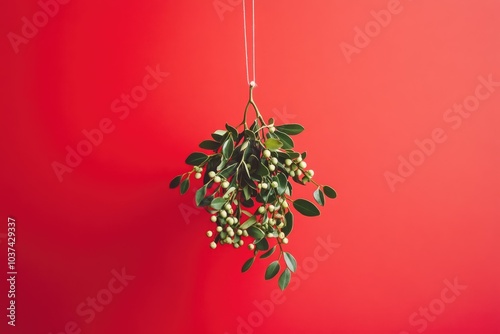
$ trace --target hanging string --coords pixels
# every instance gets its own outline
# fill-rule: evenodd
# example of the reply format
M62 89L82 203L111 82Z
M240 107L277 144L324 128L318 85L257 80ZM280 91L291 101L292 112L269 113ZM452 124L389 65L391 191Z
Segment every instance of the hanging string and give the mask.
M246 11L246 5L245 0L243 0L243 12L244 34L245 51L246 67L246 73L247 83L252 86L256 86L256 79L255 56L255 19L254 0L252 0L252 64L253 80L250 81L249 72L249 62L248 49L247 34Z

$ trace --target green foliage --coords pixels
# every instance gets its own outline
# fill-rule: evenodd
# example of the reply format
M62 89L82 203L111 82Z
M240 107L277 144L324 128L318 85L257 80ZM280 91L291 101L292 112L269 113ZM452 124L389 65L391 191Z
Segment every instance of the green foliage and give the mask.
M288 285L290 281L291 277L291 273L289 269L287 267L280 276L278 282L278 284L281 290L284 290Z
M185 194L191 186L196 184L195 203L210 213L213 227L207 234L212 240L211 247L215 249L217 245L231 245L235 248L249 248L254 255L243 264L242 272L248 271L257 257L264 259L277 255L277 260L270 263L265 272L265 280L275 278L281 270L280 262L286 265L278 279L278 286L283 290L289 285L291 274L297 270L297 263L294 257L283 249L288 245L295 219L292 209L305 216L312 217L320 215L318 207L309 200L292 198L292 180L301 186L311 183L316 187L311 196L320 207L325 206L325 197L336 198L337 194L333 188L316 182L313 171L308 168L304 160L308 155L294 150L295 143L292 138L305 130L300 124L287 124L275 125L272 118L266 124L253 100L251 87L249 100L246 106L242 123L237 126L225 124L224 129L213 132L210 138L201 142L198 146L210 153L193 152L186 159L186 164L193 166L192 170L174 177L168 186L173 189L180 186L180 194ZM255 120L247 122L247 112L252 107L255 112Z
M261 259L266 258L272 255L276 249L276 246L274 246L266 252L260 256ZM264 238L263 240L265 240Z
M319 186L315 192L314 190L313 196L315 200L319 205L324 206L324 197L323 193L320 188Z
M323 190L326 196L330 198L334 199L338 196L337 195L336 191L332 188L328 186L323 186Z
M286 124L278 126L275 128L280 131L289 135L296 135L301 133L304 129L302 125L298 124Z
M265 279L268 280L276 276L280 269L280 266L279 261L273 261L267 268L265 274Z
M245 262L242 268L242 272L247 272L245 271L249 270L253 263L254 263L255 259L253 256L252 258L251 258Z
M208 157L206 154L198 152L194 152L188 156L185 162L190 165L197 166L202 164L206 161Z
M293 202L293 204L295 209L300 213L306 216L311 216L309 217L321 215L319 210L314 204L307 200L303 199L298 199Z
M284 256L285 262L288 268L293 272L295 272L297 267L297 264L295 258L289 253L288 252L284 252Z

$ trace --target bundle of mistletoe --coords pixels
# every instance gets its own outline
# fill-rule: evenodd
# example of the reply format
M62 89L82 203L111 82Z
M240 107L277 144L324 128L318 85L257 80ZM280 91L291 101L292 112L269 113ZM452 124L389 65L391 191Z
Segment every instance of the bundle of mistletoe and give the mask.
M218 130L211 134L212 139L201 142L199 147L212 153L194 152L187 157L186 163L193 166L192 170L176 177L170 182L170 188L180 187L180 193L185 194L189 189L193 173L195 179L203 179L203 184L195 193L196 206L203 207L210 213L213 226L206 234L209 238L213 238L209 246L214 249L219 245L232 245L235 249L246 245L254 255L243 264L242 272L248 271L258 256L262 259L272 256L278 248L279 252L277 259L269 264L265 272L265 280L271 279L280 273L282 259L284 269L279 276L278 285L283 291L290 282L291 273L298 267L295 258L284 249L293 228L294 218L292 207L298 212L306 216L317 216L321 213L315 204L305 199L293 199L292 180L295 184L304 185L311 183L315 186L313 197L316 203L323 207L326 197L335 198L337 193L331 186L318 184L314 178L314 171L308 168L306 161L306 152L301 153L294 151L294 143L291 137L300 134L304 129L300 124L289 124L275 125L273 118L266 123L260 113L253 99L252 93L254 86L250 85L250 97L245 109L242 123L236 127L226 124L225 130ZM256 117L253 122L247 124L247 113L251 105L254 109Z

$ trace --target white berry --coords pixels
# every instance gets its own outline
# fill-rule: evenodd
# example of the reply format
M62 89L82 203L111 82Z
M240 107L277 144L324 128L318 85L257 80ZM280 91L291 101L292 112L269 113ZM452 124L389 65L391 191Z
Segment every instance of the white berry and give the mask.
M216 231L220 233L221 231L222 233L223 228L221 226L217 226Z
M215 223L217 221L217 217L215 216L211 216L210 220Z
M275 165L272 164L268 166L268 167L271 172L274 171L275 171L276 168Z
M208 175L209 175L210 178L214 178L216 174L214 171L210 171Z
M211 248L214 249L218 246L217 245L215 242L211 242L210 245Z
M271 187L276 188L278 187L278 182L276 181L274 181L271 183Z
M289 241L288 238L287 239L286 237L282 239L282 243L287 244L288 244Z
M214 182L216 183L220 183L221 181L221 177L217 175L217 176L214 177Z
M207 237L212 237L213 233L212 231L207 231L206 233Z
M269 150L265 149L263 152L264 157L269 158L271 156L271 152Z
M304 168L308 167L307 166L307 163L305 161L301 161L299 164L299 167Z
M195 174L195 179L200 179L202 176L202 174L198 172L196 173Z
M248 247L250 250L254 250L255 246L254 244L249 244Z
M230 183L227 181L223 181L221 185L224 189L229 187Z

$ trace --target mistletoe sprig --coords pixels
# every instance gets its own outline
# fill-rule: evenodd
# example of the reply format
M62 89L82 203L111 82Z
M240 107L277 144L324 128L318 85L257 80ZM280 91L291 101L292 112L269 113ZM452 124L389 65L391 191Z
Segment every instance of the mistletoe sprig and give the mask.
M289 241L288 237L293 229L294 217L290 206L303 215L311 217L320 215L320 211L314 203L305 199L292 199L292 180L299 185L313 184L316 188L313 194L314 201L322 207L325 202L325 197L336 198L336 192L332 187L317 183L314 178L314 171L307 168L306 152L300 153L294 151L294 143L291 137L299 134L305 129L299 124L275 125L273 118L265 122L253 99L253 85L250 85L250 96L245 109L242 123L236 127L226 124L225 130L218 130L211 134L212 139L201 142L199 147L212 153L194 152L187 157L186 163L193 166L192 170L176 177L170 183L170 188L180 187L180 193L184 194L189 190L193 173L195 179L203 179L203 185L196 192L195 197L196 205L204 208L212 214L210 219L215 225L214 231L210 230L205 234L214 240L209 245L213 250L219 245L231 245L235 248L239 248L245 244L244 238L251 240L248 247L254 255L243 264L242 272L249 270L259 254L261 259L269 258L278 248L279 252L278 258L269 264L265 273L265 279L269 280L276 276L281 270L280 260L284 261L285 266L278 280L279 287L284 290L290 282L291 273L296 271L297 265L295 258L288 252L284 252L284 247ZM247 121L247 113L250 107L254 108L256 119L249 125Z

